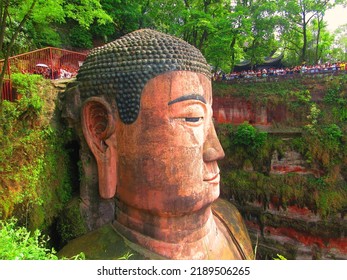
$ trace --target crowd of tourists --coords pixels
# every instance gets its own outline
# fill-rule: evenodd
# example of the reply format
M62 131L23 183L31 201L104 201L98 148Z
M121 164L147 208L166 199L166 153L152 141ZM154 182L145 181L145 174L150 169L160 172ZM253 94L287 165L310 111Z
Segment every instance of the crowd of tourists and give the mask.
M329 73L337 71L347 71L347 62L338 62L336 63L329 63L313 65L308 65L304 64L300 66L280 68L270 67L259 68L252 70L234 71L228 74L220 70L213 73L213 81L230 81L238 79L249 79L256 78L288 76L288 75L303 74ZM48 67L37 67L32 71L24 71L29 73L39 74L48 79L59 79L70 78L76 76L78 70L74 68L66 66L62 67L58 70L54 70L52 76L52 68Z
M308 65L304 64L300 66L280 68L273 68L275 67L267 68L259 68L255 70L245 70L236 72L236 71L227 74L222 71L218 71L214 73L213 78L214 81L228 81L236 79L246 79L259 78L279 76L284 76L298 74L310 74L325 73L329 73L337 71L347 71L347 63L343 62L338 62L336 63L329 63L313 65Z
M44 78L49 79L62 79L75 77L77 74L78 69L74 68L76 67L63 66L58 69L56 69L52 70L49 66L36 66L32 69L28 69L30 70L24 69L20 71L24 74L35 74L42 75Z

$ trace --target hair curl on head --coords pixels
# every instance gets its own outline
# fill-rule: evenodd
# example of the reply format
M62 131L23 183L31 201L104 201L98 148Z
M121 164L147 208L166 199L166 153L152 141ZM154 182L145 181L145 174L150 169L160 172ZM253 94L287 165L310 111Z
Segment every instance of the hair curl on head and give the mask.
M133 123L137 118L140 108L141 93L148 80L160 74L171 71L185 70L204 74L210 78L211 76L210 68L200 51L186 42L178 38L149 29L143 29L128 34L116 40L101 47L96 48L90 53L80 69L77 77L82 99L103 94L111 96L115 96L120 117L123 122L127 124Z

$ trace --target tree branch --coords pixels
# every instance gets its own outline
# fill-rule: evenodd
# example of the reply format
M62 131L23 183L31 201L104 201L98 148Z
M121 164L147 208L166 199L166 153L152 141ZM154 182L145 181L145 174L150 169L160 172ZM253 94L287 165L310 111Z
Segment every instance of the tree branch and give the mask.
M16 39L17 39L19 33L29 18L37 2L37 0L33 0L33 1L30 7L27 12L24 16L19 25L16 29L14 33L11 38L10 42L7 47L6 50L8 56L10 56L10 52Z
M0 48L1 52L3 48L3 44L5 36L5 31L7 26L6 24L6 20L8 16L8 14L9 0L4 0L6 1L1 1L1 5L0 22L1 25L0 30Z

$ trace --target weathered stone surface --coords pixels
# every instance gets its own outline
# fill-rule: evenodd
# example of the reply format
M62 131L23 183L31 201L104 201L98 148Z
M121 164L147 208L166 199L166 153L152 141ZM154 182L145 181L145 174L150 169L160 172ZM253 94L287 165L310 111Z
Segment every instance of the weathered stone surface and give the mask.
M304 197L311 197L310 201L296 201L295 196L285 205L281 205L281 196L268 194L265 186L261 194L255 189L251 190L241 198L237 197L239 204L237 206L241 211L245 219L253 244L257 249L256 259L271 259L280 254L289 259L347 259L347 225L346 210L342 209L339 214L323 217L316 213L316 206L313 197L316 193L306 193ZM288 142L301 134L301 130L294 127L287 127L288 123L297 124L295 117L290 114L284 104L279 104L265 109L255 102L251 102L245 98L227 96L214 98L214 117L218 123L228 123L236 125L246 121ZM299 152L291 149L279 152L275 151L268 166L269 176L284 176L289 173L319 177L325 175L318 167L307 163ZM346 175L346 170L340 170L337 174L337 181L345 185ZM320 90L319 95L313 92L313 100L321 100L323 95ZM244 164L243 171L254 172L250 164ZM232 198L231 191L227 188L224 193L225 197ZM259 115L258 120L255 115Z
M63 111L68 123L75 127L80 143L80 152L82 175L80 189L82 213L90 229L97 228L113 219L111 214L115 212L113 227L128 241L168 259L249 259L253 257L252 248L246 229L236 226L242 220L236 209L229 210L239 217L235 223L228 223L228 217L213 215L211 206L218 199L220 176L217 161L225 156L217 137L212 118L212 96L210 67L199 51L180 39L151 30L138 30L92 51L79 71L75 84L67 89L67 94L71 94L66 100L73 106ZM90 244L88 240L95 240L97 250L102 250L105 244L96 240L104 237L104 232L97 231L66 246L82 248ZM121 242L116 236L107 240L113 244ZM99 258L98 253L88 252L90 258ZM239 234L232 235L233 230L238 230Z
M291 173L308 174L312 174L318 177L323 174L320 170L316 169L312 169L304 160L300 153L293 150L285 151L283 155L280 158L277 151L274 152L271 161L271 167L270 174L282 174Z
M130 259L160 259L160 257L148 251L143 250L142 254L137 251L142 248L133 249L136 245L128 241L124 237L117 233L110 223L99 228L69 242L68 246L66 246L57 254L61 258L70 258L82 252L83 252L88 260L116 260L121 258L124 256L131 254Z
M57 255L61 258L70 258L82 252L83 252L88 260L104 260L102 259L113 260L118 259L126 255L132 254L130 258L138 260L145 259L169 259L164 255L159 255L147 249L143 246L139 246L139 240L132 242L125 233L129 233L129 231L123 231L124 227L120 227L116 220L113 224L109 223L102 226L95 230L71 240ZM253 249L250 245L249 241L249 237L242 217L234 205L224 200L218 199L213 206L213 216L217 224L222 227L232 235L235 243L247 254L243 257L253 259ZM184 242L179 242L178 244L170 243L171 249L179 250L184 246ZM158 240L149 240L158 246L169 246ZM137 234L137 238L145 238L145 237Z
M217 123L225 123L240 124L244 122L249 122L250 124L257 125L269 126L274 122L280 122L284 120L288 117L288 113L287 109L283 104L279 104L274 108L268 109L266 105L253 103L250 101L240 97L227 96L229 97L214 97L213 104L213 115Z
M261 254L256 257L263 259L275 257L278 253L289 259L347 259L347 240L346 236L347 228L347 223L342 219L333 219L323 220L317 215L310 213L311 215L298 213L293 211L278 211L274 210L268 211L258 210L248 208L248 211L257 212L259 215L256 221L247 220L246 223L249 229L253 242L258 242L259 250L257 251Z

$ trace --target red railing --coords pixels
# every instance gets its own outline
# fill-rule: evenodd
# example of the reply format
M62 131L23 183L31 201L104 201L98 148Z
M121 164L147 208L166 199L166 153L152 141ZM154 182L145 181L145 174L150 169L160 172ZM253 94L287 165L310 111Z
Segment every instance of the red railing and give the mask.
M81 66L87 55L88 54L70 51L51 47L41 49L15 56L9 58L9 62L6 71L2 89L1 99L13 101L16 97L13 91L11 80L11 73L17 72L33 74L39 74L48 79L70 78L76 75L80 66ZM2 68L4 61L0 61L0 71Z
M14 101L16 98L13 93L11 80L9 79L4 79L3 84L2 90L2 94L1 96L2 100L5 100Z

